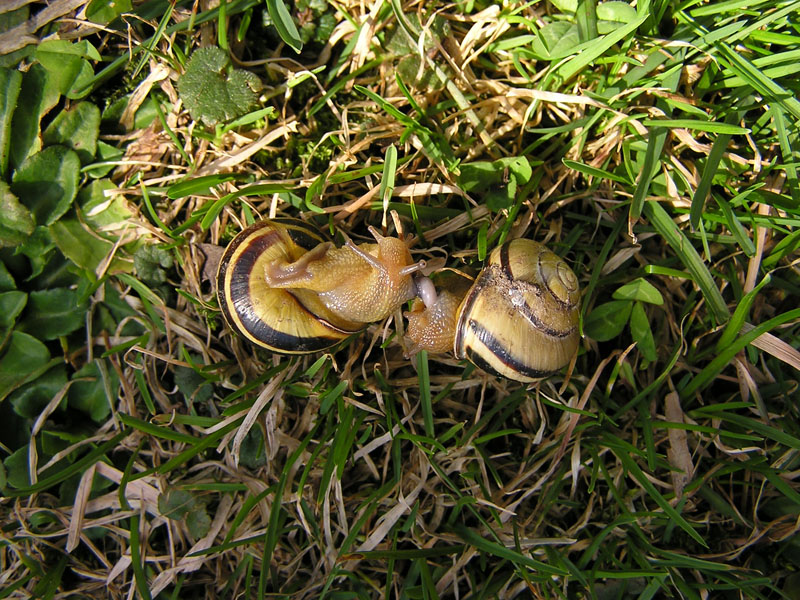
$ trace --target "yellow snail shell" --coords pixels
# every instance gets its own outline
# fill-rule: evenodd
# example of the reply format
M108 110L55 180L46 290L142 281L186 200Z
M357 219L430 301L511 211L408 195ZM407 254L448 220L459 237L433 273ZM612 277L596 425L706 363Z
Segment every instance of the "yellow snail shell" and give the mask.
M449 344L457 358L466 358L487 372L518 381L530 382L557 371L570 362L578 347L578 318L580 294L576 275L563 260L540 243L524 239L518 239L503 244L491 253L486 265L459 304L453 295L444 292L426 308L419 300L407 315L409 322L407 335L418 348L442 351Z

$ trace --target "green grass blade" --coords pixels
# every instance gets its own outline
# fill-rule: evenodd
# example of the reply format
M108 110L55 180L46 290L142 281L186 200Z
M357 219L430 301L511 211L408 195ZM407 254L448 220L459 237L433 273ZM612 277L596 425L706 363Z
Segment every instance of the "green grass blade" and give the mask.
M656 230L662 235L678 256L686 267L708 303L714 317L719 324L727 321L730 313L722 296L705 264L689 241L658 202L647 202L644 206L644 213Z
M420 396L421 408L423 413L425 432L428 437L433 438L435 433L434 431L433 412L428 366L427 353L424 349L417 353L417 364L418 378L420 389Z
M81 473L104 456L108 452L113 448L117 447L120 441L129 435L132 431L128 430L119 433L112 438L95 448L83 457L51 476L40 480L35 484L25 488L15 489L8 489L3 492L6 497L17 497L28 496L47 489L64 481L75 474Z
M322 421L318 421L293 452L289 455L283 468L281 477L276 487L268 523L262 557L262 568L260 573L258 594L259 598L263 598L266 590L266 578L269 571L267 567L271 562L272 556L278 542L280 515L283 508L283 498L285 489L290 483L289 477L295 472L291 468L305 450L314 437Z
M557 568L520 553L481 536L475 530L462 526L455 526L454 531L458 537L462 539L465 543L487 554L510 561L516 566L531 569L541 574L545 574L553 576L565 576L569 573L565 569Z
M629 220L632 223L636 222L640 217L645 199L649 191L650 185L653 178L660 168L660 162L659 157L662 155L668 132L667 128L656 127L651 129L645 154L644 161L641 172L631 203Z
M142 554L140 548L141 543L139 530L140 526L140 519L138 514L135 514L130 517L129 524L129 546L131 558L131 564L134 574L134 580L140 597L144 600L151 600L150 589L144 569Z
M640 14L635 20L619 28L604 36L598 38L584 47L582 52L572 58L562 65L556 70L556 74L561 78L566 81L579 72L586 68L616 44L630 36L647 19L648 15Z
M738 303L734 312L730 320L725 327L716 345L717 352L721 352L731 344L737 336L748 317L750 309L754 301L763 287L771 282L771 278L768 273L751 291L744 295Z
M647 493L650 498L657 503L664 512L666 516L674 522L699 544L708 549L707 544L700 534L691 526L659 492L637 464L629 455L627 451L617 445L620 440L606 433L603 437L607 440L609 446L623 466L637 482Z
M147 422L123 413L118 413L120 420L127 426L139 431L156 437L190 445L194 445L198 440L198 438Z
M392 143L387 149L385 159L384 168L379 191L379 196L384 205L384 214L386 213L389 201L394 191L397 165L397 147Z
M602 169L571 160L567 159L562 159L562 163L569 168L577 171L591 177L595 177L601 179L606 179L622 184L631 185L632 182L626 178Z
M734 135L742 135L750 133L749 129L740 127L732 124L709 121L704 121L689 119L643 119L642 124L649 127L681 128L695 131L699 131L723 134L731 136ZM723 149L727 147L727 143L722 143Z
M303 43L292 17L287 8L283 0L266 0L266 4L269 15L282 40L298 53L302 51Z
M680 392L683 398L687 398L701 389L717 376L733 358L736 354L762 334L767 332L783 324L800 318L800 308L782 314L760 324L734 341L709 363L701 372L694 376Z

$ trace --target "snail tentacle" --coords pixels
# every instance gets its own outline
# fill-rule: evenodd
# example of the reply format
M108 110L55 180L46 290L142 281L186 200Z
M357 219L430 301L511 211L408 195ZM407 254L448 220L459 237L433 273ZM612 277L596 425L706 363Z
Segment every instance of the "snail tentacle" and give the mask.
M438 300L438 295L435 287L430 278L422 276L414 278L414 280L418 297L422 300L426 308L430 309L434 307Z

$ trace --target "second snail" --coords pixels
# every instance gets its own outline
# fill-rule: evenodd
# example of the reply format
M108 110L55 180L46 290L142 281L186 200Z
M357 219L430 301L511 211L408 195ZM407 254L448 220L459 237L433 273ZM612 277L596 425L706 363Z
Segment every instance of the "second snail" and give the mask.
M496 248L467 292L461 296L447 290L437 291L431 280L419 273L425 261L414 263L404 240L382 235L370 228L376 243L348 244L337 249L320 231L300 220L262 220L239 233L226 248L219 263L217 278L218 300L228 326L251 342L276 352L300 354L320 351L363 329L368 323L383 320L413 299L412 309L404 314L409 320L406 334L412 349L454 353L490 373L523 382L533 381L561 369L573 358L578 346L578 316L580 295L577 278L565 261L536 241L515 239Z

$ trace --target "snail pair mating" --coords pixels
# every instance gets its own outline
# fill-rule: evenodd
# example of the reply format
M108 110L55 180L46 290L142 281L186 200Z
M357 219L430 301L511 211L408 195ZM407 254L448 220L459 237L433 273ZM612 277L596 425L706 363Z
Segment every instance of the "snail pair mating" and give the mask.
M576 276L564 261L537 242L518 238L493 250L487 263L463 298L449 291L437 292L431 280L418 274L425 262L413 263L407 245L398 238L383 236L371 228L375 243L356 245L350 241L339 249L307 223L295 220L265 220L250 226L235 237L222 255L217 273L217 291L220 306L229 327L255 344L280 353L310 353L322 350L363 329L368 323L385 319L410 299L415 299L410 311L405 314L409 321L406 334L414 348L438 352L453 351L457 358L465 358L490 373L526 383L565 367L577 350L579 290Z

